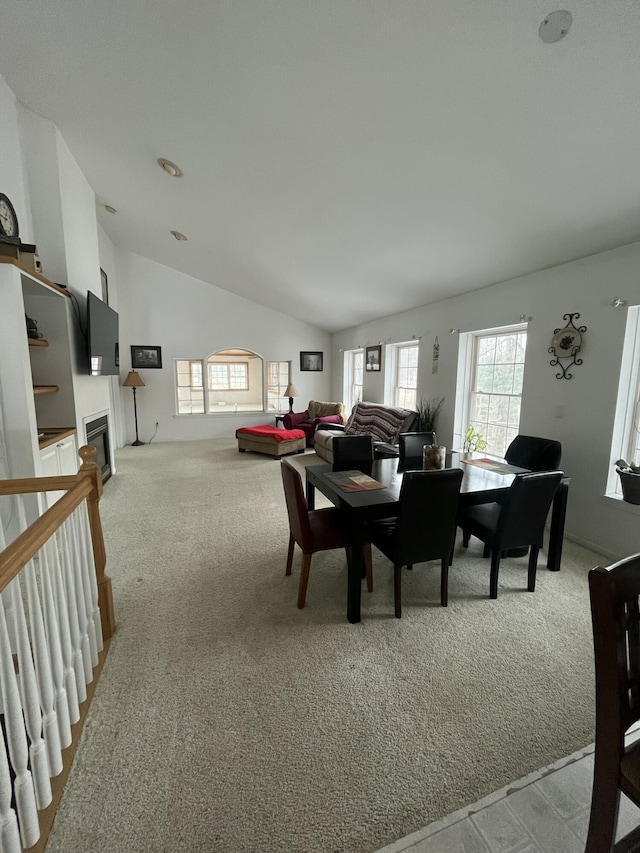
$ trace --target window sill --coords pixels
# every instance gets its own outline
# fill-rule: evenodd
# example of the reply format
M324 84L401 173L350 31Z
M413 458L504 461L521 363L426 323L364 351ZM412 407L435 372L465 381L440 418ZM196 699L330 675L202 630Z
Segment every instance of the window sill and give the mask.
M601 496L601 500L609 504L609 505L616 504L620 507L621 510L637 517L640 515L640 505L627 502L623 500L622 496L614 493L607 493Z
M243 416L251 416L258 415L268 417L276 416L269 412L253 410L254 411L222 412L200 413L174 413L173 417L177 419L217 418L227 418Z

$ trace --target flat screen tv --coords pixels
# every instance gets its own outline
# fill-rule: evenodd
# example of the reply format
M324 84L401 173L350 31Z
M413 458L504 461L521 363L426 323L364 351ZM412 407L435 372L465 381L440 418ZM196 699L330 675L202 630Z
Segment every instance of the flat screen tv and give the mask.
M90 375L119 375L119 321L118 314L93 293L89 291L87 301L87 341Z

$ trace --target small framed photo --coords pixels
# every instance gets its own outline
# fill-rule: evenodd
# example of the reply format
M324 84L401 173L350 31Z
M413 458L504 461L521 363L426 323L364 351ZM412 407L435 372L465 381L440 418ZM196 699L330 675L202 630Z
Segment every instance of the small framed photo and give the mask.
M311 351L300 351L300 371L323 371L323 352Z
M108 283L108 278L106 273L101 267L100 271L101 277L101 281L102 299L105 304L109 306Z
M161 346L139 346L131 345L131 357L132 369L151 369L162 368Z
M366 347L366 371L381 371L381 347L379 344L378 346Z

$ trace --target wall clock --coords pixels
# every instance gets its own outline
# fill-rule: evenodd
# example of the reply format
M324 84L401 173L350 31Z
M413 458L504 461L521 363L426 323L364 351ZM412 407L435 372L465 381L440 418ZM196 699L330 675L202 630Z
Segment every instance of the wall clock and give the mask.
M0 192L0 239L4 242L19 244L19 226L17 216L14 208L8 197L4 194Z
M580 313L563 314L563 319L567 321L565 326L554 330L554 335L548 351L556 357L550 361L551 366L557 366L561 367L561 372L556 374L556 378L569 380L573 377L569 370L573 365L581 365L583 360L577 356L582 346L582 336L587 330L586 326L576 327L573 321L579 319ZM572 359L566 366L559 359Z

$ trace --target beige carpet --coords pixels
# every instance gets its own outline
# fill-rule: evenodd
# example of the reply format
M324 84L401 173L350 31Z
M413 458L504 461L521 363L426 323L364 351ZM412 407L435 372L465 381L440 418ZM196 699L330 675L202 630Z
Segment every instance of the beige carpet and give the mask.
M488 600L488 564L476 539L467 552L458 544L450 576L449 608L439 607L439 571L433 563L403 575L403 620L393 618L391 565L374 549L374 594L363 591L363 623L351 625L346 622L346 570L342 551L314 556L305 611L296 608L300 553L290 579L284 575L288 530L278 461L256 454L239 454L231 440L129 446L117 454L118 473L107 485L102 504L109 572L113 580L117 629L48 849L49 853L174 853L178 851L274 853L369 853L593 741L593 671L586 572L601 558L567 542L560 574L539 568L537 592L526 593L526 559L503 561L498 601Z

